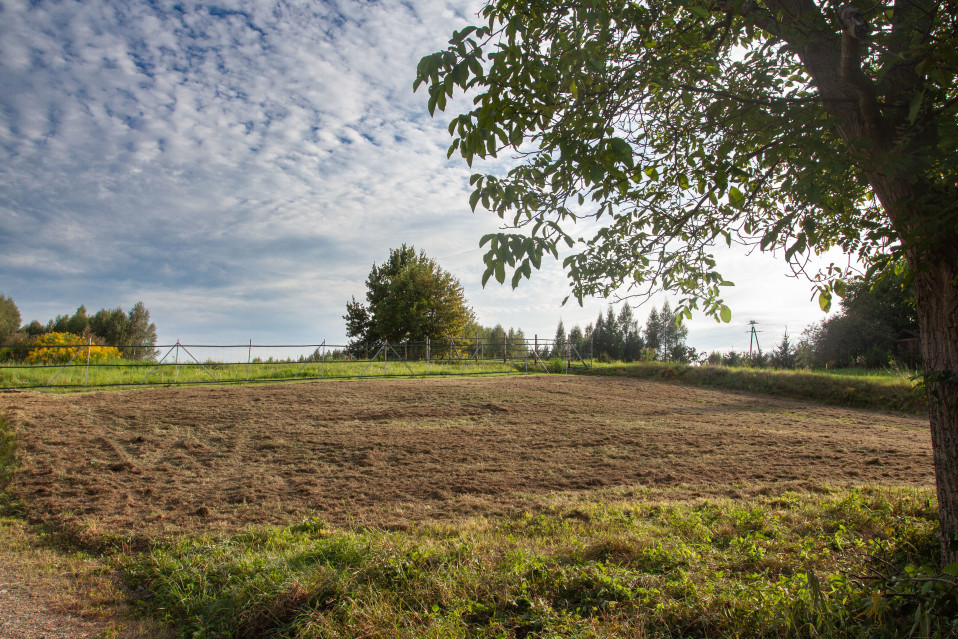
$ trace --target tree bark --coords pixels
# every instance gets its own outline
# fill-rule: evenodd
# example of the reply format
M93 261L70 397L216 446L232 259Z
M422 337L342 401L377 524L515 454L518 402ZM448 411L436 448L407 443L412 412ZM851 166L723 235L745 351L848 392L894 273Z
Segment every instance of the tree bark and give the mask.
M921 333L921 346L924 363L939 512L942 561L943 565L958 563L958 273L952 261L943 261L939 263L912 265L915 271L914 286Z

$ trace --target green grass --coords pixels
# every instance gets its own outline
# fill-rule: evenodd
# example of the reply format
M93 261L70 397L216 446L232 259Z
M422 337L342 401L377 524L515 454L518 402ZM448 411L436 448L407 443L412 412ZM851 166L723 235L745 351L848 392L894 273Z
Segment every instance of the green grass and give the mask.
M197 363L162 363L128 362L117 364L54 366L34 365L30 366L10 365L0 366L0 388L29 388L34 387L73 388L108 386L198 384L286 381L294 379L325 379L427 376L450 376L468 374L499 374L525 371L524 362L493 360L476 361L464 359L460 362L422 362L380 361L368 362L336 361L303 363L292 362L240 364L211 362Z
M755 392L844 406L919 414L927 412L926 396L921 386L906 373L860 369L832 371L800 371L718 366L690 366L685 364L662 362L639 362L627 364L597 364L585 374L634 377L678 382L724 389Z
M958 631L956 589L941 581L919 581L938 575L934 562L938 551L936 512L930 491L873 488L833 490L742 500L670 502L651 499L616 505L558 500L541 511L502 519L478 519L450 524L418 525L405 530L330 529L317 519L286 527L249 530L230 537L182 538L125 561L129 580L149 592L143 610L171 624L182 637L432 637L648 637L946 637ZM913 581L884 582L877 573L904 575Z

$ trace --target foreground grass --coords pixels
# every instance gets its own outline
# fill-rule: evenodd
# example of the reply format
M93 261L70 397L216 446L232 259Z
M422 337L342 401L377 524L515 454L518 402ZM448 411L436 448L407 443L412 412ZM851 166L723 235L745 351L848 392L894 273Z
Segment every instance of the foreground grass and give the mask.
M227 538L181 538L145 554L124 559L130 580L150 592L143 608L187 637L765 637L946 637L958 632L956 590L946 574L936 582L937 526L931 492L899 489L824 490L820 493L789 494L746 500L717 500L673 503L652 498L613 506L556 499L540 512L502 519L476 519L456 524L417 525L404 530L331 530L317 519L286 527L250 530ZM879 573L908 576L894 583L878 579Z
M749 391L843 406L918 414L926 414L927 406L924 390L907 375L877 374L866 374L856 369L847 374L842 372L777 370L705 365L697 366L666 362L637 362L628 364L597 364L585 374L635 377L645 379L664 380L731 390Z

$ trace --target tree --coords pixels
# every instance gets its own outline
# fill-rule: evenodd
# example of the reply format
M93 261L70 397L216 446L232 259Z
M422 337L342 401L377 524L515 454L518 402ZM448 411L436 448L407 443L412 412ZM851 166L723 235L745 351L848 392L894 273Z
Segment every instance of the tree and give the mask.
M917 330L918 324L910 292L902 275L891 274L873 283L861 278L852 281L848 285L845 297L841 300L841 312L813 327L810 333L813 342L815 363L820 366L831 363L840 366L852 366L862 364L869 367L880 367L886 365L893 356L896 335L905 330Z
M422 252L417 254L414 248L403 245L400 249L391 249L388 260L381 265L374 264L366 281L366 306L354 299L347 303L347 333L355 347L361 344L377 345L386 342L464 337L466 328L474 320L472 310L468 307L459 281Z
M678 311L687 317L694 308L729 322L731 312L721 299L722 278L711 251L715 244L739 242L783 255L800 268L806 256L839 247L876 272L899 260L906 263L912 277L921 332L937 482L943 561L958 563L958 103L957 4L922 0L880 0L839 5L822 0L572 1L524 2L497 0L482 9L486 23L455 32L447 49L420 60L415 86L429 84L429 111L445 110L456 85L472 93L474 108L451 121L452 145L468 162L521 147L521 160L505 175L473 175L471 205L484 204L516 229L484 237L486 273L502 283L510 266L514 287L548 254L558 257L560 244L578 248L563 259L575 297L661 287L682 293ZM823 309L843 293L848 270L833 265L814 276ZM596 218L597 230L577 243L569 224L586 217Z
M553 346L551 354L552 358L566 358L566 334L563 321L560 318L553 341Z
M775 368L790 369L794 368L796 363L796 348L791 342L786 328L781 342L775 351L769 357L769 364Z
M653 307L650 312L645 325L645 343L646 347L655 353L657 358L662 352L662 338L663 328L660 320L658 311Z
M673 310L667 299L663 304L658 316L660 325L661 337L662 359L667 359L675 361L686 361L688 351L686 345L688 327L680 323L678 312Z
M142 301L138 301L130 310L127 316L127 331L125 336L125 343L115 345L131 347L124 352L124 356L137 360L154 360L158 354L155 348L157 337L155 324L150 321L150 314Z
M589 357L591 354L591 350L589 342L580 326L576 323L569 332L568 337L569 341L576 350L580 357Z
M628 362L632 362L641 358L641 352L644 346L639 327L631 306L626 302L622 307L617 318L619 329L623 337L623 347L622 360Z
M13 299L0 294L0 345L3 345L10 336L20 328L21 319L21 315L18 308Z

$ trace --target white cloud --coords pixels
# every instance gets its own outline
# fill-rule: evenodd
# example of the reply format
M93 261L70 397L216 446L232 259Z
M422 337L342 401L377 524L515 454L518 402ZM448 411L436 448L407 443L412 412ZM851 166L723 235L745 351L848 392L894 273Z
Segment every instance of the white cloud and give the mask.
M393 2L229 0L215 7L195 2L127 2L42 3L5 1L0 9L0 223L0 278L27 318L44 320L83 304L92 309L145 302L158 325L161 339L342 339L344 302L352 295L361 297L368 268L404 241L422 248L460 278L482 321L524 328L530 334L551 335L560 315L567 325L591 323L600 305L559 307L568 290L560 265L549 263L516 291L495 286L482 290L480 236L496 229L498 220L487 213L470 214L467 203L469 168L459 160L446 161L445 119L428 117L424 92L411 92L416 65L421 56L443 47L452 31L475 19L479 4L469 0Z

